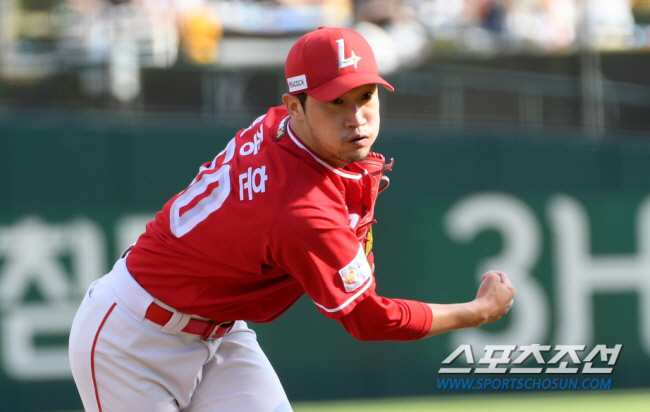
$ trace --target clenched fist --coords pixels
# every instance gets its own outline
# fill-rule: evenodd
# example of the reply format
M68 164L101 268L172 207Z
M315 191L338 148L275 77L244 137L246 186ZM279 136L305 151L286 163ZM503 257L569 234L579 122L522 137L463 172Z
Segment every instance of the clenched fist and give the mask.
M496 271L487 271L482 278L483 280L479 288L474 302L480 324L479 325L489 322L493 322L498 320L506 314L512 305L516 291L514 286L504 272Z

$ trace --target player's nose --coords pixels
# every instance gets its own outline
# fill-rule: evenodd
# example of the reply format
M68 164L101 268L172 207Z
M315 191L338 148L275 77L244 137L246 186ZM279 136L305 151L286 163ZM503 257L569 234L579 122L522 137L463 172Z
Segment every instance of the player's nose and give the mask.
M362 126L364 126L367 122L367 120L363 106L364 105L358 104L354 104L356 105L352 105L351 109L348 115L347 122L347 126L352 128L356 128Z

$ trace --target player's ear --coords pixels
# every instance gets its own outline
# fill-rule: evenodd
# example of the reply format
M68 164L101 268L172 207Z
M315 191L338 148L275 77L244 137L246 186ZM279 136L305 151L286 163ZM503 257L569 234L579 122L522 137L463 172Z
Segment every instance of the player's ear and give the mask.
M303 116L304 114L303 108L298 97L292 95L285 92L282 97L283 102L289 113L292 117L296 117Z

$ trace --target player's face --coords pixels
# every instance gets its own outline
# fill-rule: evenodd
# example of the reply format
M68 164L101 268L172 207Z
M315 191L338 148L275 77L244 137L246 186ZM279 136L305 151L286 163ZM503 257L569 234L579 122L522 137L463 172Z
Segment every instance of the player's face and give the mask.
M378 135L380 119L377 85L371 84L358 87L330 102L324 102L308 97L303 115L297 123L301 123L295 130L301 139L306 144L317 154L336 167L341 167L348 163L361 160L366 157Z

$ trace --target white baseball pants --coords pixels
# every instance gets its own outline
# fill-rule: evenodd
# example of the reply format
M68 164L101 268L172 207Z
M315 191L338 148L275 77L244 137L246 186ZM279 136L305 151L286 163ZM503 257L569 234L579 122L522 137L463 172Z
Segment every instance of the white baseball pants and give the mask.
M177 312L164 327L143 318L147 308L154 299L129 275L124 259L119 259L111 272L93 283L86 294L73 323L70 336L69 353L72 372L86 412L157 412L272 411L277 412L292 411L288 399L274 370L257 342L255 333L242 321L237 321L233 327L223 338L205 341L199 336L181 332L186 315Z

